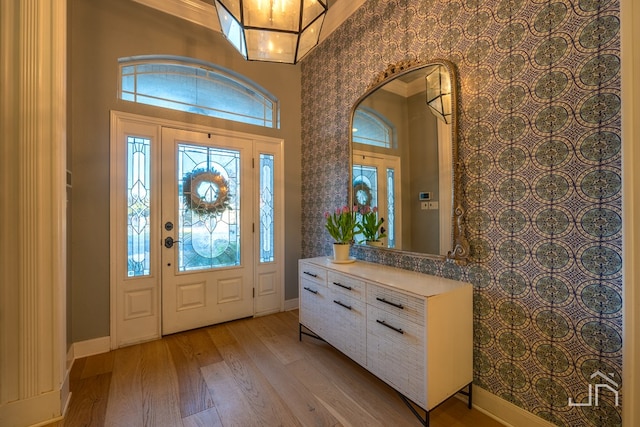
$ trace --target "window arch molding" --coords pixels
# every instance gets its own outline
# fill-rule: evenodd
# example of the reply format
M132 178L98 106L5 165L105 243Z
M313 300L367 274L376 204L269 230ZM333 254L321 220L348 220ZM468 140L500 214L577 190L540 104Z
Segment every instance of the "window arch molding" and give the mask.
M373 109L366 107L360 107L354 112L353 123L353 142L368 145L391 149L397 147L395 126L385 117Z
M150 105L270 128L280 128L278 99L268 91L250 79L236 72L214 64L188 57L153 55L144 55L119 58L119 98L126 101Z

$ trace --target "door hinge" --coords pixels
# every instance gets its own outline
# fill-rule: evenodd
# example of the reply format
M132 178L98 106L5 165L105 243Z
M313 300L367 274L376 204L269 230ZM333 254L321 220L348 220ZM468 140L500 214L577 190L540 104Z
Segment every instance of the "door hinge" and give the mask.
M252 232L255 233L255 223L252 223Z
M255 158L252 158L252 168L255 169Z
M255 288L252 288L252 295L253 293L252 297L255 298Z

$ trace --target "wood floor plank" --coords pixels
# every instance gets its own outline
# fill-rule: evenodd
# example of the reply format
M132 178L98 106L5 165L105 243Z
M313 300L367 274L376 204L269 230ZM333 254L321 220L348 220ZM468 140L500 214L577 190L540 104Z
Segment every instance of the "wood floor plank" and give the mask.
M265 329L254 328L254 322L258 325L266 324L271 319L276 319L276 316L267 316L252 320L251 325L251 331L254 332L255 336L274 353L283 364L287 364L304 357L304 353L301 352L298 344L290 339L286 339L283 335L291 337L291 324L288 325L280 323L280 333L275 334L275 333L264 334L261 332Z
M141 344L141 357L140 361L142 392L143 425L151 427L162 426L173 427L182 425L182 418L180 414L179 395L179 386L176 372L164 339Z
M85 357L74 360L70 374L70 389L73 393L74 389L74 384L80 380L86 363L87 357Z
M279 335L272 337L259 338L280 361L284 365L294 362L303 358L304 357L303 353L299 351L299 344L281 335Z
M347 394L333 383L327 381L326 377L312 364L307 360L300 360L288 365L288 368L293 374L323 405L333 416L341 421L343 425L368 427L373 426L384 427L384 424L377 420L360 405L359 402Z
M251 327L257 336L264 338L269 337L274 337L282 334L291 333L291 323L286 321L281 320L278 316L272 315L267 316L263 316L252 319L252 320L256 321L251 323Z
M466 403L456 398L449 399L430 413L431 427L464 427L468 426L481 427L492 427L501 426L498 422L476 410L469 410Z
M92 377L81 379L76 383L69 409L68 414L64 421L64 426L71 427L101 427L105 425L105 418L111 377L111 373L104 373Z
M213 341L233 375L236 382L251 406L258 415L261 424L268 426L290 426L301 425L297 420L286 403L282 401L273 387L255 365L242 347L233 337L226 326L209 329Z
M128 427L134 425L142 425L143 421L142 394L141 371L140 365L141 355L141 346L131 346L119 349L113 352L114 356L113 369L110 386L105 426L114 427Z
M95 376L106 373L112 372L114 355L112 351L107 353L103 353L87 357L80 378L83 379Z
M200 372L200 363L198 359L198 351L194 346L191 337L196 336L192 333L187 333L183 334L177 334L167 337L165 341L170 352L177 375L179 390L180 413L183 418L210 408L214 405L211 397L207 386Z
M264 375L283 401L287 403L298 420L305 426L316 426L321 427L334 425L339 422L304 385L294 377L276 355L255 334L254 320L237 322L227 325L230 331L255 364L259 371ZM268 340L273 340L278 336L264 338Z
M204 328L201 328L196 330L190 331L184 333L188 338L192 349L192 353L195 355L200 367L215 363L222 361L222 357L213 343L210 336Z
M259 419L259 414L255 413L253 408L236 382L234 375L225 361L216 363L200 368L214 402L217 413L222 423L226 427L249 427L260 426Z
M224 427L218 415L216 408L211 408L200 412L183 419L183 427Z
M283 340L290 341L288 345L293 346L298 345L305 354L305 359L319 370L322 375L332 378L334 384L350 396L359 396L359 401L366 412L370 413L377 419L392 419L411 424L415 422L415 418L399 397L397 392L353 361L326 343L311 337L304 336L300 342L298 336L282 335Z

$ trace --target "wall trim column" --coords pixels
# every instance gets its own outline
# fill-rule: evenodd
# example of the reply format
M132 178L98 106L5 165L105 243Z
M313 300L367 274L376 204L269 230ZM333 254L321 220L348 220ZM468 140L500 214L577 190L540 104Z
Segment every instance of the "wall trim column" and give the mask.
M622 406L622 427L632 427L640 425L640 408L637 404L640 394L640 266L637 261L640 256L640 227L637 223L637 219L640 214L640 173L637 168L640 163L640 84L636 81L640 68L640 44L636 41L640 40L640 5L637 0L621 0L621 47L622 81L621 85L622 103L622 130L623 152L622 156L623 184L623 267L623 300L624 304Z
M0 378L0 426L27 426L58 418L69 396L66 381L66 171L66 55L67 13L66 0L8 0L1 2L0 80L3 88L3 99L0 104L0 123L3 129L2 166L2 237L0 245L2 283L0 310L4 313L0 327Z

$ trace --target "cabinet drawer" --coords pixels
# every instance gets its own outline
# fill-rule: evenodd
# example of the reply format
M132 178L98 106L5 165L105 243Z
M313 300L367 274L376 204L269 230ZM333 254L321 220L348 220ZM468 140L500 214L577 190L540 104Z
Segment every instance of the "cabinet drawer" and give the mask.
M394 314L404 319L420 325L424 325L425 319L425 302L423 298L414 297L406 294L401 293L391 289L371 284L367 284L367 303L380 309Z
M299 277L315 282L324 286L326 286L326 281L327 273L326 269L318 266L311 263L299 262Z
M425 328L389 312L367 304L367 368L373 373L409 398L423 407L426 407L426 373Z
M328 271L327 285L331 290L333 292L341 293L363 301L365 300L365 283L361 280L359 280L350 276L335 272Z
M323 338L332 345L355 361L363 366L366 366L366 306L365 302L349 296L342 292L337 292L330 290L326 303L326 309L323 314L325 317L324 321L329 325L323 332Z
M300 323L315 333L319 335L323 334L327 326L325 318L326 306L329 298L328 294L328 290L325 285L320 285L312 280L301 278L299 292L300 303L299 318Z

